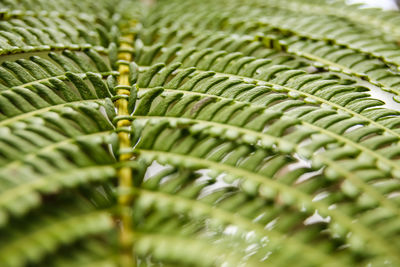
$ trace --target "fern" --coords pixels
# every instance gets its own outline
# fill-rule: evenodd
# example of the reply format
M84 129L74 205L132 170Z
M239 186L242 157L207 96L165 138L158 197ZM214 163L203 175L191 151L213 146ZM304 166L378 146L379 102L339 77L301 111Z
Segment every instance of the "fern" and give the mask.
M400 119L399 115L400 85L399 13L348 5L344 1L274 0L172 1L90 1L3 0L0 4L0 264L6 267L39 266L329 266L400 266ZM392 110L381 98L386 95Z

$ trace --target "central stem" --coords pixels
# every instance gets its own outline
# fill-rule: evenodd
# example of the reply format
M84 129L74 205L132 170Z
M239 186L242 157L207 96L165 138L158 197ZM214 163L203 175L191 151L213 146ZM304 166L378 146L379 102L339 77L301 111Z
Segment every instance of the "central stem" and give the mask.
M132 171L130 167L121 167L118 172L119 189L118 202L120 209L120 223L121 221L119 236L122 251L120 261L120 267L132 267L136 266L136 261L133 254L133 237L134 233L132 227L132 216L130 212L132 206L133 198L132 192L133 182ZM128 34L123 36L123 41L120 46L120 51L118 54L118 60L130 62L132 61L132 56L130 52L123 52L132 49L132 46L134 36L133 34ZM118 68L119 75L118 80L118 85L126 86L130 86L129 77L129 67L124 64L120 64ZM129 132L123 131L118 132L120 151L123 151L131 147L130 135ZM130 115L128 109L128 100L125 98L121 98L114 102L119 116L123 116ZM128 127L132 124L129 120L124 119L117 122L117 129ZM120 152L119 159L121 162L130 160L133 155ZM126 89L118 89L116 93L118 95L130 95L130 91Z

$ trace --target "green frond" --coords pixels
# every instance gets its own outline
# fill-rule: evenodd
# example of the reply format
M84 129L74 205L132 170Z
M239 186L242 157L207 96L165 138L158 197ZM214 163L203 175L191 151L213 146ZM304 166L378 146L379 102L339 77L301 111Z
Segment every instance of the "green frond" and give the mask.
M399 14L394 11L385 11L346 4L343 0L325 1L294 0L150 1L91 1L4 0L0 4L0 265L5 267L60 266L146 267L150 266L400 266L400 109L400 83Z
M80 239L86 238L111 229L112 225L112 221L109 215L105 212L94 210L93 211L87 203L79 203L69 204L64 200L64 205L58 201L57 206L48 205L22 219L17 219L13 222L12 227L1 230L2 234L0 258L3 266L25 266L28 262L39 263L45 255L55 253L60 246L64 246L72 243Z
M399 80L392 70L393 68L385 63L385 59L390 61L388 63L394 63L378 54L365 53L364 48L352 47L348 47L344 49L343 45L347 45L347 40L345 44L337 43L338 39L331 37L333 29L339 30L339 33L349 39L348 35L353 34L357 39L365 40L358 35L358 31L354 33L341 32L347 29L355 30L347 25L334 25L333 22L343 24L343 22L337 20L332 21L329 17L324 16L320 16L305 26L312 26L311 34L315 34L315 28L319 29L330 34L328 37L324 35L320 37L316 36L309 36L308 32L293 33L288 33L287 29L281 29L282 24L286 23L291 19L296 26L303 18L295 18L296 12L284 13L289 17L284 17L282 22L277 22L278 26L273 25L265 27L256 22L251 22L247 19L242 20L238 20L236 15L233 22L226 23L225 19L221 20L219 25L215 25L215 21L219 21L214 17L210 22L210 12L198 12L192 25L196 28L200 27L207 31L210 27L214 27L219 31L223 31L234 34L236 40L238 34L253 39L253 42L258 39L263 42L269 47L271 46L278 50L284 50L292 54L315 61L315 67L325 67L331 70L352 74L368 80L372 83L381 87L385 90L393 92L398 95ZM168 27L177 28L187 27L188 24L186 20L175 19L174 13L170 11L161 14L163 21L157 24L164 27L167 22ZM390 54L392 58L398 58L397 45L393 42L386 47L379 46L377 50ZM276 14L275 10L268 7L262 11L262 15L266 16L271 13ZM245 10L241 2L240 7L231 5L233 10L239 10L243 9L247 12L251 11ZM362 47L371 47L374 43L361 43ZM220 13L216 12L214 16L220 17ZM291 25L287 28L293 29L295 25ZM315 21L323 25L315 25ZM229 28L225 25L234 25ZM325 27L331 27L327 31ZM351 44L355 43L351 38ZM312 20L308 17L307 21ZM156 12L154 16L158 16Z

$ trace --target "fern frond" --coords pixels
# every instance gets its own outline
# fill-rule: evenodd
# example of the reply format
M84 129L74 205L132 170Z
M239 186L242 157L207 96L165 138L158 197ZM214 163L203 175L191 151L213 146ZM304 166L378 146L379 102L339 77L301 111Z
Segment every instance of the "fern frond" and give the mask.
M211 47L217 50L224 50L228 52L240 52L247 56L253 56L261 58L270 58L274 64L283 64L296 69L303 69L309 72L320 72L322 68L332 71L343 73L345 78L347 74L351 74L353 79L361 78L371 83L371 88L374 84L386 91L392 92L397 95L399 94L398 87L400 83L399 77L392 70L389 66L377 59L370 59L354 50L348 49L335 45L328 44L322 41L306 41L300 39L289 43L282 40L276 36L266 34L262 34L256 31L244 34L232 33L222 31L216 32L206 30L196 34L194 27L187 27L182 29L181 25L166 28L157 25L152 28L142 33L145 44L160 42L169 46L177 43L181 43L190 46L198 47L199 49Z
M285 165L291 162L279 157L269 158L264 149L251 149L249 145L225 141L217 137L200 136L197 138L181 130L175 131L162 127L157 124L147 131L141 136L153 136L156 132L158 137L153 140L142 139L135 149L141 157L145 157L149 161L156 159L160 162L174 166L183 166L193 169L201 169L206 168L228 176L226 179L232 183L241 185L243 190L248 194L283 202L284 205L289 205L293 209L305 212L316 209L322 214L331 218L331 228L337 227L344 231L340 237L345 238L347 228L353 233L352 238L366 238L371 246L390 248L385 244L381 236L368 231L363 225L352 222L351 217L344 216L343 211L338 207L339 212L327 208L341 193L332 198L328 198L317 202L312 199L316 196L308 196L315 190L320 190L324 182L317 176L313 179L294 187L281 182L279 173L285 173L287 178L291 175L282 171ZM305 172L295 172L292 182L296 185L296 181ZM166 136L175 137L168 143L164 142ZM351 248L357 251L366 249L355 246ZM325 183L327 187L332 186L328 178ZM339 233L331 229L333 236ZM354 218L354 211L349 210ZM391 252L385 249L385 253Z
M225 69L218 68L218 63L214 69L211 65L209 69L221 72L213 79L214 73L200 73L180 89L181 91L194 90L203 93L209 91L214 92L210 95L218 95L222 94L226 98L235 99L240 101L253 102L247 98L254 99L254 94L257 96L254 102L259 103L264 103L269 106L278 100L281 101L272 107L275 110L284 111L287 109L291 109L288 113L297 117L305 118L305 124L316 124L311 127L329 134L341 143L344 141L348 144L353 143L352 145L361 148L360 144L357 144L353 141L358 141L375 131L380 132L386 130L392 135L394 143L397 143L399 134L388 127L388 123L394 123L394 128L398 117L394 117L398 112L373 107L380 102L369 98L367 93L366 95L352 93L350 90L354 90L352 86L342 85L331 80L322 80L320 75L315 75L315 78L310 77L311 75L303 72L303 80L310 80L308 88L315 90L313 86L320 80L322 93L316 92L309 93L305 90L297 90L286 86L286 82L282 84L271 82L272 83L265 82L265 78L251 80L246 82L240 81L244 79L252 78L253 74L242 74L236 70L233 75L227 75L222 73L230 72L228 64L236 65L241 60L238 56L233 60L226 56L227 60L234 61L227 63L223 62L224 54L214 53L218 56L222 57L222 62L219 62L220 66L228 65ZM147 77L162 66L155 65L154 70L150 69L144 76L148 79L144 84L140 80L138 85L146 87L149 80L156 86L165 86L169 88L168 84L165 85L161 82L167 78L164 76L169 74L171 70L160 71L160 76L161 83L157 81L157 76L153 79ZM371 127L359 129L345 135L349 136L349 140L345 140L341 135L349 128L359 124L371 124ZM253 76L264 77L271 76L266 68L262 68L263 71ZM321 103L332 107L329 109L321 110L317 108L311 108L312 105L317 106ZM257 59L250 59L246 63L250 65L253 61L256 69L257 67ZM336 108L344 112L340 115L334 116ZM348 121L343 121L345 113L353 115L348 117ZM398 163L388 163L396 169L398 169ZM340 96L335 99L333 93L335 89ZM380 158L387 162L382 155L376 153L376 157ZM295 76L296 81L302 80L300 71L300 75ZM247 91L242 97L237 90ZM322 118L322 115L331 115L331 119ZM318 118L324 119L324 124L318 123ZM368 152L369 155L375 154L372 150ZM198 61L196 65L200 65L204 62ZM362 148L363 152L369 150L368 148ZM237 91L234 93L230 93L230 89ZM284 73L287 67L281 68ZM315 96L320 95L328 100ZM276 69L276 65L273 65L272 70ZM302 83L305 88L307 88L307 84ZM328 96L325 96L324 92L328 92ZM288 70L289 75L294 75ZM289 91L285 97L285 91ZM303 98L303 104L301 104L301 98ZM326 131L327 127L332 130ZM198 83L200 88L196 89ZM337 124L339 117L341 121ZM256 73L258 70L251 70ZM202 52L197 52L200 56ZM250 89L255 93L250 93ZM344 98L345 93L348 98ZM371 139L370 143L375 143ZM188 50L189 53L194 50ZM354 98L352 101L350 95ZM247 67L246 70L252 69ZM189 62L186 66L190 66ZM210 64L202 64L208 66ZM194 73L194 69L190 72Z
M325 38L311 38L302 36L288 35L286 31L281 32L275 27L260 30L260 24L242 20L231 22L227 25L235 25L230 28L225 27L226 21L224 20L220 21L221 25L209 24L218 21L215 17L211 22L209 12L199 13L188 21L193 21L194 28L203 28L208 31L210 27L216 27L216 29L243 35L243 34L253 36L254 40L258 38L262 40L268 46L272 46L276 49L281 50L283 49L290 53L315 61L315 66L319 67L324 66L334 71L339 71L359 76L383 88L384 90L393 92L398 95L398 86L399 81L395 71L377 56L374 56L364 51L354 48L344 49L342 45L333 43ZM167 23L169 27L181 27L188 24L186 19L183 23L173 17L169 19L169 13L162 13L163 20L155 25L164 25ZM344 26L337 26L331 28L340 29L347 28ZM396 51L396 45L394 45L392 50ZM326 25L331 25L333 24L327 21ZM314 21L321 21L320 17ZM219 13L214 15L220 17ZM322 19L328 19L323 17Z
M0 261L5 267L41 266L305 266L400 266L400 181L400 121L398 104L392 100L390 110L380 96L384 94L399 102L400 91L400 57L396 13L345 5L344 1L255 0L191 1L168 0L158 1L92 1L5 0L0 3Z
M335 16L346 19L358 26L363 26L366 28L371 26L379 30L380 32L385 33L388 38L398 37L400 33L396 26L400 19L397 12L393 11L383 11L379 9L369 8L358 8L361 4L346 5L344 1L333 1L330 5L326 5L325 1L305 1L291 0L280 2L273 0L269 1L253 1L259 4L263 4L267 6L272 6L278 8L284 8L296 12L300 10L305 13L320 14L331 16Z
M6 231L2 231L1 249L0 258L3 265L12 267L25 266L28 262L37 263L47 254L55 253L58 248L63 245L69 244L77 240L84 238L89 235L94 235L109 230L112 226L112 222L108 214L100 211L91 211L86 204L82 203L73 205L69 204L63 206L59 204L58 208L48 207L38 214L33 213L32 215L35 221L27 220L30 216L21 221L21 220L13 222L13 228Z

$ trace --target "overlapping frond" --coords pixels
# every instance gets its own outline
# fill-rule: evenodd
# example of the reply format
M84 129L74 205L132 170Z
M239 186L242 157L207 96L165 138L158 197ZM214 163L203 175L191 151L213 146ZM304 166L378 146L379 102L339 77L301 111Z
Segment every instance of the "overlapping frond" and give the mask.
M323 14L303 16L294 10L278 9L271 8L265 3L253 8L253 3L236 1L229 5L220 1L221 5L230 10L225 13L217 12L206 10L191 15L190 23L185 16L177 17L175 12L181 12L180 7L184 10L186 6L173 6L167 5L165 10L161 9L159 13L154 12L150 23L155 23L163 27L180 27L189 25L206 30L212 29L242 35L249 35L264 42L268 46L272 46L276 49L285 50L292 54L312 60L317 67L325 67L331 70L347 73L366 79L372 83L398 95L399 78L397 74L399 65L396 61L399 55L396 41L388 41L376 34L371 36L369 29L362 31L353 25L333 17L328 17ZM235 16L229 16L232 12Z

